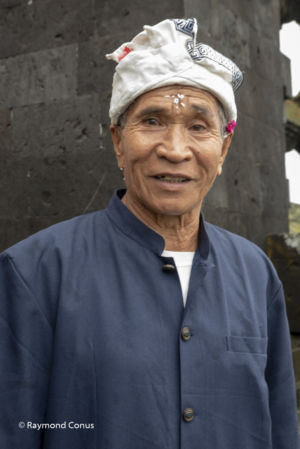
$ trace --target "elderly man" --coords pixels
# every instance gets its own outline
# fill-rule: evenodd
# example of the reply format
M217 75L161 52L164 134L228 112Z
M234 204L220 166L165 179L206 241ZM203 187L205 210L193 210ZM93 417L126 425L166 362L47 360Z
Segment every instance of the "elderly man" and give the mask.
M112 138L119 167L123 171L127 189L116 192L106 210L85 215L51 227L34 235L1 254L1 427L0 448L91 449L299 449L294 381L288 328L282 286L272 265L261 250L246 240L205 222L200 213L203 200L222 168L231 141L236 120L234 91L242 81L242 74L235 64L206 45L196 43L197 24L195 19L183 20L166 20L152 27L145 26L143 32L108 56L118 63L114 79L110 113Z

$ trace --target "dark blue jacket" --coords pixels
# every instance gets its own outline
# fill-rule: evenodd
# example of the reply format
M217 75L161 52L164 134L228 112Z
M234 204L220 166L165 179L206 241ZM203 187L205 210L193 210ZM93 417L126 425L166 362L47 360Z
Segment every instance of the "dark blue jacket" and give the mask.
M1 347L0 402L0 449L299 449L294 379L289 334L282 286L269 260L261 250L247 240L200 220L199 245L194 259L186 307L184 308L179 279L176 271L164 266L173 264L173 258L160 257L165 245L163 239L137 219L120 201L120 192L113 196L108 209L75 218L43 230L5 251L0 258L0 343Z

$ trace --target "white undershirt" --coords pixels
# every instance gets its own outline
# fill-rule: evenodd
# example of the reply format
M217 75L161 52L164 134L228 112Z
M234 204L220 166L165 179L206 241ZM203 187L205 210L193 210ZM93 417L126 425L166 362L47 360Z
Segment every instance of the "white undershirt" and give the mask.
M176 266L180 281L181 286L184 305L185 307L188 291L189 283L191 272L192 265L195 252L180 252L163 250L162 256L167 257L173 257Z

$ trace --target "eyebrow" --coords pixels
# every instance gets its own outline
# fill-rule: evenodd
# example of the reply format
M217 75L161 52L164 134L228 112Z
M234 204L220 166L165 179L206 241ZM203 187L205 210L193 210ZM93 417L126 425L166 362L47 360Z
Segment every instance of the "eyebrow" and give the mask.
M211 117L212 117L213 114L212 114L211 110L205 107L199 105L193 104L191 105L191 109L192 109L204 116Z
M151 106L143 109L138 113L138 117L141 117L153 114L162 113L166 112L166 110L165 108L151 107Z

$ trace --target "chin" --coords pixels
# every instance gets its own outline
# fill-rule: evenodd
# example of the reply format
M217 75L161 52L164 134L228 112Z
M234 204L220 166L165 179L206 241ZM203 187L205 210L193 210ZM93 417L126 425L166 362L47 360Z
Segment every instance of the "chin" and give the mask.
M167 216L181 216L185 214L190 212L190 208L187 208L185 204L181 206L176 202L172 204L170 203L165 203L157 204L153 205L152 210L156 213Z

